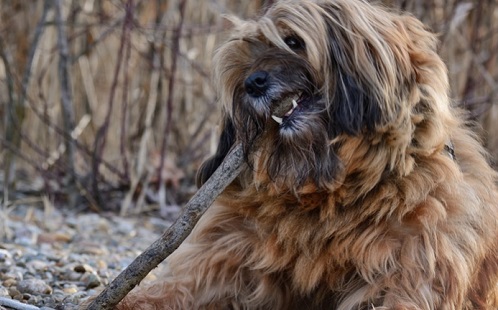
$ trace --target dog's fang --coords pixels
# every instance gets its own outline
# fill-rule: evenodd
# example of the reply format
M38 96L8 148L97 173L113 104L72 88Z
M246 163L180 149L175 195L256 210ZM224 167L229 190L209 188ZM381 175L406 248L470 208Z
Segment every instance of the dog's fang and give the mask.
M282 124L283 120L283 119L274 115L271 116L273 120L275 120L278 124Z
M292 100L293 108L294 110L298 105L295 99Z

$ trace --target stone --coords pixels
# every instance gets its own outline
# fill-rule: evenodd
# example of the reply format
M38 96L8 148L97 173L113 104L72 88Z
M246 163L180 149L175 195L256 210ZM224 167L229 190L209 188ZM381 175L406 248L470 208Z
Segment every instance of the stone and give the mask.
M21 281L17 283L17 288L21 293L25 293L34 295L45 294L51 294L52 292L52 288L46 283L42 280L38 279L26 279Z

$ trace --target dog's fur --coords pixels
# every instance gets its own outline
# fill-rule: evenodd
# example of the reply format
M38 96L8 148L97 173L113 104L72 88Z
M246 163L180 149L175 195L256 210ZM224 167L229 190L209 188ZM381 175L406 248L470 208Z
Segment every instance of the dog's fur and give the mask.
M189 238L168 260L168 272L156 282L139 287L120 304L121 308L146 309L496 309L496 284L498 280L498 202L496 175L487 162L485 152L466 125L460 112L449 104L446 67L436 53L436 38L415 18L386 10L359 0L278 1L258 21L243 21L231 17L235 29L231 37L219 50L215 59L215 79L223 107L223 124L218 151L199 170L199 183L205 182L235 143L243 143L247 162L246 168L205 214ZM284 116L292 107L292 97L299 104L290 116ZM283 118L282 125L273 120L272 115Z

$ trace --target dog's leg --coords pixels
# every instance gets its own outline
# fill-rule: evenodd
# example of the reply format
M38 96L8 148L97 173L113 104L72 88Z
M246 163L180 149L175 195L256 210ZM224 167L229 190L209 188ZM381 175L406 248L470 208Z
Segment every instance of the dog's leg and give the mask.
M168 270L155 281L138 287L127 296L117 309L282 309L283 294L280 289L268 275L264 275L250 266L257 234L244 218L231 212L225 206L213 205L204 215L185 243L181 245L179 249L168 258Z

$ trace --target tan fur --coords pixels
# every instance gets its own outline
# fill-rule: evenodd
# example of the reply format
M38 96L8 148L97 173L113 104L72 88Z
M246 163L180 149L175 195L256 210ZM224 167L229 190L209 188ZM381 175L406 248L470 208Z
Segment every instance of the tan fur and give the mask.
M258 21L241 21L232 17L235 29L231 38L220 49L216 57L215 77L224 107L224 132L218 155L223 155L236 140L244 144L247 154L248 167L206 213L189 238L168 260L168 272L155 282L141 285L120 304L120 309L474 309L497 309L495 288L498 278L498 201L495 172L488 166L484 149L464 123L464 117L449 104L446 67L435 52L436 40L414 17L391 12L358 0L277 1ZM296 116L289 130L285 131L269 117L282 105L276 96L269 101L248 96L244 90L244 81L255 71L271 72L271 77L299 87L312 80L313 86L302 86L310 95L308 106ZM339 96L341 87L361 93L364 106L359 111L380 111L380 116L368 123L372 115L357 116L336 106L346 102L357 108L352 92ZM207 178L221 158L214 156L201 170L201 182ZM284 41L290 35L302 39L305 48L292 50ZM358 130L335 127L359 122ZM453 144L455 157L446 149ZM234 137L230 133L230 123L234 126Z

